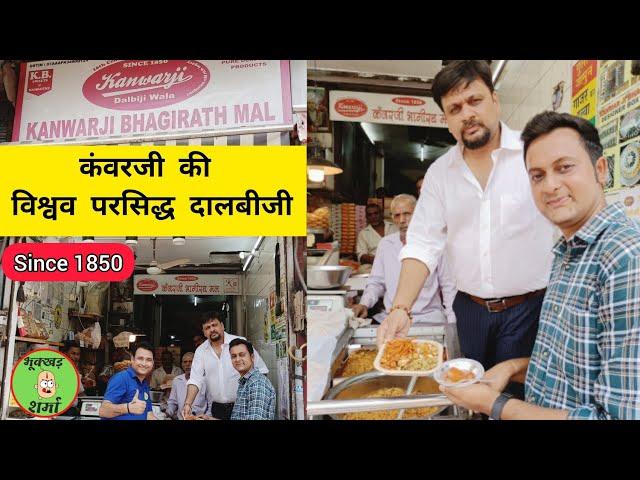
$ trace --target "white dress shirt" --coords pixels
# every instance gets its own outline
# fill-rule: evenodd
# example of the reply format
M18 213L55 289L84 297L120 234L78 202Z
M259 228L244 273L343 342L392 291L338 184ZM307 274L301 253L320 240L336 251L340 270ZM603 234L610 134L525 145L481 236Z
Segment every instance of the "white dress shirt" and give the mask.
M182 410L183 410L187 389L187 380L185 374L181 374L173 379L171 391L167 404L166 412L168 416L172 416L177 413L178 419L183 420ZM207 413L208 408L208 404L206 400L206 392L204 389L200 389L192 405L192 412L196 415Z
M194 356L190 378L186 384L191 385L196 385L199 389L206 388L206 396L207 402L226 403L235 403L240 375L232 364L229 349L229 343L236 338L245 338L225 333L223 347L219 358L209 340L206 341L196 349ZM269 371L258 352L254 346L254 367L264 374Z
M151 377L150 386L152 389L156 389L165 383L165 377L168 375L175 377L184 373L182 369L174 365L173 364L171 373L167 374L164 367L160 367L154 370Z
M458 290L486 299L517 295L547 287L551 267L554 226L540 214L534 203L523 158L523 148L519 134L502 123L500 147L492 152L493 168L484 191L463 159L461 144L454 146L428 169L407 235L407 243L401 253L401 259L414 258L426 264L431 272L435 268L442 253L446 250Z
M358 233L356 251L358 260L360 261L361 256L366 254L375 256L378 245L382 238L374 228L369 224ZM388 235L399 231L396 225L385 220L384 236Z
M398 232L384 237L380 242L370 275L360 302L368 308L372 308L380 297L384 296L384 304L386 312L381 312L372 317L381 323L392 307L400 276L401 266L399 255L403 245ZM442 256L435 270L428 278L412 308L413 323L440 323L444 322L455 323L456 319L452 307L456 293L455 284L444 255ZM443 303L440 297L440 289L442 289L445 310L443 312Z

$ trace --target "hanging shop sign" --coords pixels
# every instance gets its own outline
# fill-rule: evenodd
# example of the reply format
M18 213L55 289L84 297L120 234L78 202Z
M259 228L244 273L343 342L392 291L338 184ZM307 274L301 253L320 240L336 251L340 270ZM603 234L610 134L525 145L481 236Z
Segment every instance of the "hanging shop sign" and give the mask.
M286 131L293 123L290 70L290 62L286 60L144 60L98 61L91 60L61 61L24 62L21 66L19 92L12 140L24 143L58 142L75 140L102 141L106 139L122 137L150 137L180 133L197 135L202 133L239 131L281 126Z
M572 96L571 113L595 124L596 108L596 101L597 97L596 93L597 73L597 60L579 60L572 67Z
M425 97L344 91L329 91L330 120L337 121L362 122L447 128L445 116L431 97Z
M139 295L241 295L241 286L240 276L236 275L195 275L191 274L171 275L164 274L162 275L134 275L134 294Z

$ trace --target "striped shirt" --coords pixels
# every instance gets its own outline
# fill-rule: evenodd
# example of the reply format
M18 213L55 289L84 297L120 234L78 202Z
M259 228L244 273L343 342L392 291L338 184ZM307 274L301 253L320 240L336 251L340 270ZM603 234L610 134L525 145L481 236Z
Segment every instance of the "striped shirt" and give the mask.
M569 419L640 419L640 227L625 216L622 204L616 203L602 210L591 219L569 240L561 238L553 248L555 256L549 284L540 316L539 329L528 369L525 385L526 401L543 407L569 410Z
M271 420L275 419L276 404L276 393L271 383L266 376L262 374L259 370L253 369L240 379L236 399L231 416L231 420Z

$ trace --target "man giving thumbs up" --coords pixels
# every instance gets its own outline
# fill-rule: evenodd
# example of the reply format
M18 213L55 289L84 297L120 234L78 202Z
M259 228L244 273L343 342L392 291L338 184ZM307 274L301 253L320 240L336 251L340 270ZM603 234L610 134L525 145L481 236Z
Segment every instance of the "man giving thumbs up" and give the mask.
M153 353L151 345L143 342L136 345L133 350L132 364L128 369L118 373L110 379L99 413L102 419L133 420L157 420L152 413L152 404L150 396L150 386L145 379L154 367Z

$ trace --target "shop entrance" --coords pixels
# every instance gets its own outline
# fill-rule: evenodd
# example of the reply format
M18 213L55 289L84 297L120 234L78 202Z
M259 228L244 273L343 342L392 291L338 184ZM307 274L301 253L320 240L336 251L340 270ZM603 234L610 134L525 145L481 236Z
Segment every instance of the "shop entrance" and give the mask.
M225 331L235 334L235 326L233 320L235 316L235 307L232 297L223 295L160 295L156 296L136 295L134 299L134 306L137 318L141 319L140 328L151 335L149 339L154 345L163 347L170 346L180 347L181 352L195 351L194 337L202 335L201 316L207 312L213 311L219 314L225 325ZM178 365L180 359L174 359Z

